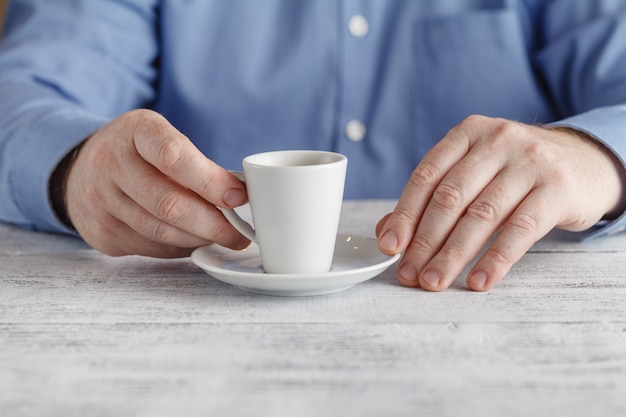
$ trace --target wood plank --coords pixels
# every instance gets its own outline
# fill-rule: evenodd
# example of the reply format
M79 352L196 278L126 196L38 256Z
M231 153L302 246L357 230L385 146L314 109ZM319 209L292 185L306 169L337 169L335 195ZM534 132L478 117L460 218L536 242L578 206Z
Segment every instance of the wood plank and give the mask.
M502 323L425 323L407 324L355 323L209 324L156 324L134 323L104 324L1 325L3 340L0 350L0 403L4 406L3 415L59 415L68 416L117 415L150 416L187 415L270 415L274 416L461 415L515 416L541 415L594 416L624 415L626 411L626 323Z
M77 252L61 256L53 254L12 256L3 258L3 278L0 282L0 321L5 323L88 322L240 322L254 321L279 322L288 317L296 321L367 321L402 322L412 315L419 321L514 321L518 320L549 321L610 321L617 317L626 317L626 280L624 276L624 254L618 253L589 254L563 253L558 256L547 253L529 253L492 292L482 293L468 291L461 276L450 290L437 294L401 287L396 283L395 266L378 277L344 292L329 296L302 298L283 298L256 296L215 280L191 263L190 259L172 260L158 260L140 257L110 258L91 252Z

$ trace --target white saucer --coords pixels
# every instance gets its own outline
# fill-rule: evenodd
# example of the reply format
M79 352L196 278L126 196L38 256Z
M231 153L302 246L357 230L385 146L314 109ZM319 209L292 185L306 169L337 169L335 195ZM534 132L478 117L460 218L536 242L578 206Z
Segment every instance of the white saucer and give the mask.
M307 296L329 294L345 290L380 274L399 259L400 255L388 256L381 253L378 248L376 239L338 234L331 271L324 274L267 274L263 272L258 246L252 244L244 251L236 251L217 245L211 245L198 248L191 255L192 261L210 275L221 281L238 287L249 292L266 295L281 296Z

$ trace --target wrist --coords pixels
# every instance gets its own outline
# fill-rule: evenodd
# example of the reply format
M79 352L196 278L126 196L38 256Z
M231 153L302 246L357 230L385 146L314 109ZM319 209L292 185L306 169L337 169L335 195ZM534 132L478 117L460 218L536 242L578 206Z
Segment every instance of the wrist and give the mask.
M602 220L614 220L622 215L626 210L626 170L623 163L616 153L601 141L595 137L587 133L580 130L568 127L556 127L551 129L568 133L577 137L591 145L601 153L608 162L606 171L607 177L616 180L616 186L610 188L616 192L610 194L614 194L614 203L603 215Z

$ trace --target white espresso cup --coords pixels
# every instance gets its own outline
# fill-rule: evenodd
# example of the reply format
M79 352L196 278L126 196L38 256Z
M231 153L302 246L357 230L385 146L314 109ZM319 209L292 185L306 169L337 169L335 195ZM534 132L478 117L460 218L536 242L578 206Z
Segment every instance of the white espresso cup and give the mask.
M347 157L337 153L307 150L291 150L261 153L249 156L242 161L243 173L234 172L246 185L254 228L246 222L232 209L222 209L225 216L237 230L259 246L263 268L266 273L287 274L311 274L328 272L331 268L342 202L347 165Z

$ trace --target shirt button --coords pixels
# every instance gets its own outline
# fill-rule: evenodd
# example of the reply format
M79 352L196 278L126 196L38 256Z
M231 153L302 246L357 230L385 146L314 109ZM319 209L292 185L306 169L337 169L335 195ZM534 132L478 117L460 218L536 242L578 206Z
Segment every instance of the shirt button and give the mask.
M365 137L367 130L364 124L358 120L354 119L346 123L345 129L345 133L348 139L352 141L357 142L361 141Z
M368 21L364 16L360 15L353 15L349 20L348 25L348 29L351 35L358 37L364 37L368 33L369 29L369 25Z

